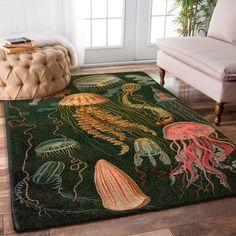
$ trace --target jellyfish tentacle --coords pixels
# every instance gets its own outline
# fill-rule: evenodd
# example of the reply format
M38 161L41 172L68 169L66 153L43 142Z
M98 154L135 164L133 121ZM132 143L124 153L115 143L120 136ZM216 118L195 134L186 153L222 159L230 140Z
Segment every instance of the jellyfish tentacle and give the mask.
M142 159L140 154L138 153L137 152L134 156L134 163L137 168L137 166L141 166L141 165L143 161L143 159Z
M31 198L29 190L30 187L29 182L30 178L30 174L27 169L27 162L30 157L30 155L29 154L33 146L32 141L34 137L33 134L33 130L38 127L37 126L36 124L32 123L30 124L26 122L26 118L25 117L17 106L13 106L11 102L9 100L9 107L14 110L15 110L18 116L17 118L11 121L9 121L9 125L11 128L22 127L22 126L26 128L24 131L24 134L27 139L27 144L28 146L26 150L25 149L23 164L21 168L22 171L25 175L22 181L23 182L25 187L24 192L24 194L26 198L30 203L35 204L35 206L38 211L38 215L41 215L41 206L39 200Z
M211 160L214 156L213 150L212 152L210 149L211 147L209 143L205 140L200 140L200 143L201 145L204 149L202 160L203 166L209 171L210 171L215 174L219 176L221 184L227 188L231 189L226 179L226 176L220 171L209 164L210 158Z
M195 182L198 177L198 175L195 170L194 172L193 166L194 162L199 158L195 156L192 151L197 146L193 143L184 151L186 155L187 155L189 159L187 160L185 164L185 168L189 171L191 176L189 181L188 186L189 186L194 182Z
M134 160L135 168L136 172L140 174L140 178L142 185L144 185L146 181L145 179L146 175L147 174L140 169L142 168L140 168L143 161L143 159L141 157L140 153L136 153L134 156Z
M156 135L156 132L146 127L146 126L135 123L131 123L127 120L123 119L122 117L116 116L113 115L103 111L100 109L96 109L98 108L93 107L94 113L96 113L96 117L102 117L103 120L108 122L112 125L115 125L122 130L124 130L127 128L131 128L138 129L151 134L154 135ZM86 110L88 113L92 112L90 108L88 111Z
M221 154L226 156L233 152L235 148L234 145L228 142L224 141L220 141L213 139L209 137L207 137L207 141L208 140L212 143L216 145L216 146L221 148L225 151L224 154Z
M207 175L206 170L202 163L203 150L202 152L195 161L199 169L202 171L205 178L208 182L210 184L211 184L213 190L214 190L214 186L213 184ZM196 145L197 140L196 139L194 143L195 145L194 151L197 152L199 150L201 150L198 145Z
M186 161L184 157L182 156L181 147L176 141L173 141L170 147L173 150L177 152L177 156L178 158L180 163L185 163ZM183 173L184 172L184 168L183 165L179 164L174 170L172 170L170 174L171 184L172 186L175 182L175 176ZM175 144L177 148L177 150L175 150L173 146Z
M67 138L62 134L60 133L57 133L62 125L64 125L64 123L60 120L59 120L55 117L53 117L54 114L58 112L58 108L56 106L56 109L50 113L49 112L48 117L51 121L52 119L52 122L55 126L55 130L53 131L53 135L61 137L65 139Z
M216 141L225 143L231 145L235 150L235 144L230 141L229 139L225 138L219 138L219 136L217 132L214 132L207 137L210 137L212 139L216 140Z
M107 133L114 134L112 135L116 136L119 140L124 141L126 137L125 134L122 133L117 131L111 127L105 124L104 121L99 119L100 118L94 118L96 117L88 114L86 114L87 123L88 123L94 128L102 132ZM84 116L84 113L80 114L79 115L80 111L78 110L77 110L76 114L81 120L81 116Z
M100 138L109 142L115 145L120 146L121 146L121 152L117 155L122 155L129 151L129 146L126 144L118 140L103 133L95 128L94 128L90 125L89 124L86 119L88 118L86 117L84 117L82 113L81 115L79 112L77 113L78 121L79 125L81 129L87 132L87 133L92 135L97 138Z
M172 170L169 176L171 181L171 186L175 183L176 179L176 175L177 177L180 173L181 174L185 173L183 166L184 165L179 164L174 170Z
M85 108L80 107L79 110L83 110L87 113L85 114L94 114L95 117L99 117L101 120L106 121L111 125L116 126L120 129L123 130L124 130L127 128L132 128L141 130L147 133L149 133L155 136L156 136L156 132L146 127L146 126L135 123L131 123L127 120L126 120L119 116L115 116L106 112L103 111L101 107L101 109L98 109L94 106L90 106Z
M156 132L146 127L146 126L134 123L130 123L129 121L122 118L118 116L115 116L111 114L104 112L101 110L95 108L94 111L88 110L88 113L92 113L95 114L95 117L99 117L103 119L102 120L106 121L112 126L116 125L119 129L124 130L125 130L128 132L127 128L132 128L144 131L145 132L149 133L153 135L156 135Z
M149 151L148 156L150 161L153 167L154 165L156 168L157 163L155 159Z
M83 172L87 169L87 165L88 166L86 162L82 162L82 161L80 162L84 164L84 167L79 170L78 171L80 179L74 187L73 189L74 193L74 201L76 200L78 196L77 187L82 183L84 179L82 175L82 171Z
M143 186L146 184L146 173L143 171L141 169L138 165L136 168L135 166L135 171L140 174L140 179Z
M187 160L183 157L182 152L181 146L175 141L174 142L177 147L177 155L182 163L185 163L186 161Z

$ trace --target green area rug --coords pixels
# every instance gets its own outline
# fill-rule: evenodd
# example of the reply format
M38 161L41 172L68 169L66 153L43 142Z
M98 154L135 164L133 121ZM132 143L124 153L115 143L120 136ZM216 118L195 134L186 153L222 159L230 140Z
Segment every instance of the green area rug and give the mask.
M50 98L21 101L5 102L11 190L12 210L15 231L28 231L118 217L165 209L173 207L232 196L236 196L236 155L234 144L186 106L168 91L160 86L151 78L142 72L123 73L83 76L74 76L68 88Z

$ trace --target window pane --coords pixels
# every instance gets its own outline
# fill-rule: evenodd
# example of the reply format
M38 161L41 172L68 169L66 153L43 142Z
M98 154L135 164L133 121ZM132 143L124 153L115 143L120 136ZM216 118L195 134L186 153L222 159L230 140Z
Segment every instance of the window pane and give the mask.
M87 0L83 2L84 17L85 18L91 18L91 0ZM78 7L80 7L79 5Z
M123 17L124 4L124 0L108 0L108 17Z
M165 18L166 17L152 17L151 28L151 43L156 43L157 38L161 38L164 37Z
M108 46L122 46L123 30L123 20L119 19L111 19L109 20L108 21Z
M85 40L84 38L85 42L85 47L90 47L91 45L91 21L89 20L85 20L84 28L85 30Z
M152 4L152 15L165 15L166 13L166 0L151 0L153 1Z
M92 0L92 17L95 18L103 18L107 17L107 0ZM89 0L84 0L87 1Z
M169 16L167 17L166 26L166 37L177 37L178 35L177 31L176 33L177 26L175 22L176 16Z
M92 20L92 46L95 47L99 47L106 46L106 20L104 19L101 19L97 20Z

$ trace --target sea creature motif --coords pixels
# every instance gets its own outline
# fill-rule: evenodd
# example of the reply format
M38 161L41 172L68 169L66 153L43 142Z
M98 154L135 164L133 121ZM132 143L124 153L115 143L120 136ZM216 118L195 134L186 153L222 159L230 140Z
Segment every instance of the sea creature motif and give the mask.
M129 151L129 146L124 142L126 138L126 133L133 135L134 132L142 134L147 133L155 136L157 134L152 130L143 125L136 123L131 122L127 119L122 118L127 114L123 113L124 109L115 105L111 100L101 95L92 93L78 93L66 97L59 102L59 108L62 118L68 122L72 126L76 132L81 133L81 130L86 132L87 134L91 135L95 138L99 138L111 143L116 146L120 146L121 148L119 155L122 155Z
M141 175L140 179L141 179L143 185L145 184L146 180L145 181L146 174L143 170L142 172L141 166L143 162L143 158L141 157L148 157L149 160L152 166L152 168L151 172L153 172L159 176L160 176L157 172L157 163L154 157L154 156L158 155L158 159L164 164L166 165L170 165L171 161L169 157L160 147L156 142L150 139L146 138L140 138L134 141L134 149L136 153L135 152L134 158L135 170ZM161 171L162 176L166 172Z
M78 186L82 183L83 179L83 175L82 174L87 168L87 163L76 157L74 157L72 153L76 150L80 148L80 146L78 142L74 140L63 137L64 138L52 139L39 144L40 145L36 146L35 151L38 157L46 158L55 157L60 158L64 157L68 157L70 160L70 170L78 173L79 178L78 182L74 185L73 189L74 195L74 199L75 201L78 196ZM46 167L52 165L48 163ZM42 166L42 168L45 168L45 166Z
M236 161L235 159L232 163L232 165L235 169L236 167Z
M166 108L171 111L173 115L176 115L180 117L185 120L197 120L201 122L203 122L203 118L202 120L194 111L187 107L180 101L176 98L168 94L164 93L152 86L152 90L154 93L154 97L158 105L159 105Z
M154 106L152 106L142 101L142 104L138 103L133 103L130 101L129 100L129 96L133 96L133 94L134 92L139 90L141 87L139 84L135 83L127 83L123 85L122 86L122 94L121 92L122 99L122 103L127 106L135 109L146 110L147 110L153 113L157 118L156 124L159 125L164 125L174 121L172 114L169 112L160 107Z
M94 179L96 188L98 193L101 198L104 208L114 211L123 211L141 208L148 204L150 202L150 198L143 193L131 177L130 177L124 172L112 164L105 160L101 159L96 163L95 170Z
M79 148L79 144L75 140L69 139L59 138L57 139L53 139L40 143L37 147L36 145L35 151L38 157L52 157L56 155L60 157L68 154L68 151L72 151Z
M65 167L65 164L62 162L49 161L40 166L38 170L35 173L32 178L33 182L39 184L49 184L55 182L61 175Z
M103 74L101 75L93 75L82 77L79 78L74 80L73 83L78 90L81 91L95 91L99 89L106 89L115 85L122 83L122 80L118 77L114 75L107 74Z
M189 186L195 182L199 177L200 172L202 172L205 178L211 185L213 192L215 187L209 177L209 175L214 175L219 179L221 184L225 187L231 189L227 181L225 174L217 168L226 169L232 170L232 167L224 164L224 162L229 154L233 152L236 147L226 139L220 139L217 134L214 128L205 124L193 122L177 122L164 127L163 132L164 138L172 141L170 147L172 150L177 152L177 160L179 163L177 167L173 169L170 174L170 178L173 185L175 182L176 176L184 174L186 180Z

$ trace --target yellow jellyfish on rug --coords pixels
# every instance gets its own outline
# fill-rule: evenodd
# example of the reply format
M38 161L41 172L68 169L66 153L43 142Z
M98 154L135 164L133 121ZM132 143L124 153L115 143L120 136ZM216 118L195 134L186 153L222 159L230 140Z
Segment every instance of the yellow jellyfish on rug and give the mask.
M135 132L140 135L143 135L143 133L147 133L151 135L156 136L156 132L152 130L143 125L129 121L128 119L124 119L123 116L127 117L129 115L123 113L128 111L114 103L109 99L101 95L92 93L76 93L78 94L73 94L66 97L59 102L59 108L62 118L68 122L72 126L76 132L81 133L81 130L92 136L96 138L102 139L113 144L113 145L121 147L121 151L119 155L125 154L129 149L128 145L124 142L126 138L126 133L131 135Z
M102 200L102 205L103 203L104 208L115 211L123 211L136 209L141 208L148 204L150 202L150 198L143 193L139 188L132 178L130 177L124 172L112 164L105 160L101 159L96 163L94 179L97 191Z
M136 83L127 83L121 86L122 90L121 96L122 98L122 103L127 106L131 108L143 110L145 110L153 113L157 118L156 124L159 125L165 125L174 121L174 119L171 113L161 107L149 104L139 98L139 99L133 95L134 92L140 90L142 86ZM129 99L129 97L131 97L134 96L134 99L132 100L136 100L139 102L143 102L141 103L132 103Z

